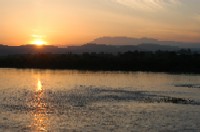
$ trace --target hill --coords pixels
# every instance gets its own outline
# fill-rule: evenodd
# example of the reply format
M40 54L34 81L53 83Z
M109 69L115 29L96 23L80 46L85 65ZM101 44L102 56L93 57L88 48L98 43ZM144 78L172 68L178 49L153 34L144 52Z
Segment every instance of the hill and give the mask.
M95 39L94 40L90 42L93 43L100 44L117 45L131 45L148 44L157 44L164 45L177 46L181 48L189 48L195 50L200 50L200 42L198 43L186 42L170 41L161 41L154 38L139 38L123 37L100 37Z

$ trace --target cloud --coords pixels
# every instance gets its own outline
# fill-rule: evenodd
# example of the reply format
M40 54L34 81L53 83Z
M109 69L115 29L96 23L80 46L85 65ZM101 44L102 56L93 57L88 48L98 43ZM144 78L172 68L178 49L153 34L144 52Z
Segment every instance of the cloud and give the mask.
M147 12L151 11L152 12L160 10L164 10L166 8L170 6L177 6L181 4L180 0L112 0L118 3L119 4L126 6L135 10L143 11L147 11Z

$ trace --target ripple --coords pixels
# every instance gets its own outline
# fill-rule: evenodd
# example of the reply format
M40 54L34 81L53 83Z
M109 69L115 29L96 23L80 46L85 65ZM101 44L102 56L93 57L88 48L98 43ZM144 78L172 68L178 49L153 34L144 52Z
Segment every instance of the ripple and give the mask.
M200 88L200 84L176 84L173 86L177 87L190 88Z
M1 101L0 108L1 108L8 111L22 111L33 112L39 109L46 109L48 114L54 113L54 111L60 112L61 114L63 110L77 108L75 107L82 108L87 107L87 105L98 102L130 102L132 101L140 103L167 103L195 105L200 105L200 102L186 98L173 97L169 96L158 95L158 92L140 91L133 91L121 89L104 88L100 88L82 87L81 88L77 88L69 91L61 91L45 90L42 96L38 97L36 92L27 90L23 90L15 92L16 94L11 93L7 92L0 92L5 94L0 96Z

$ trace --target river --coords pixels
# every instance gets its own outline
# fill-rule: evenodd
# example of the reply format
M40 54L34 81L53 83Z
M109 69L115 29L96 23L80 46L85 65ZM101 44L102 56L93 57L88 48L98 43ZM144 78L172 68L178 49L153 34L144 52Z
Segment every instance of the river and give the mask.
M0 131L87 131L168 131L200 131L200 75L194 74L174 74L164 73L142 72L122 72L118 71L114 72L99 72L87 71L65 70L44 70L22 69L0 69Z

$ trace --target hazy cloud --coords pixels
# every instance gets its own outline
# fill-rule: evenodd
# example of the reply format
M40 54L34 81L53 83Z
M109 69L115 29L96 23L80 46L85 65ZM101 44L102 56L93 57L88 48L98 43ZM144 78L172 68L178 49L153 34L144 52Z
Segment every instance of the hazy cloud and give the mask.
M168 7L169 6L179 6L181 4L180 0L112 0L118 3L133 9L135 10L146 11L155 11L162 10Z

